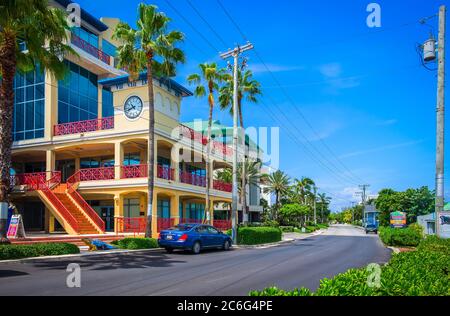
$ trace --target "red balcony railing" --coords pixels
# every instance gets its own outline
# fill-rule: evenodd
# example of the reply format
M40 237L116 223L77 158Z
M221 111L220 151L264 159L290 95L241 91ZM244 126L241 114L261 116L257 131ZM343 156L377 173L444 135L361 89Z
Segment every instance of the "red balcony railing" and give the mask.
M93 168L81 169L68 179L67 182L69 185L69 182L74 183L82 182L86 181L109 180L111 180L115 178L115 168L113 167L103 167L101 168Z
M206 187L206 178L207 177L194 174L187 172L181 172L180 175L180 182L197 186Z
M232 192L232 184L217 180L214 180L213 183L213 188L216 190L227 192Z
M116 233L135 233L133 234L145 233L146 223L146 218L144 217L133 218L125 217L115 217L115 221Z
M168 229L174 226L174 219L172 218L157 218L157 230L159 231L163 230Z
M170 180L172 181L175 180L175 170L171 168L168 166L158 165L157 168L157 177L161 179Z
M213 226L221 230L227 230L232 228L232 224L231 220L214 220L213 222Z
M54 136L67 135L81 133L91 132L95 131L113 129L114 127L114 117L104 117L106 118L88 120L59 124L54 126Z
M148 167L145 163L140 165L133 165L121 166L121 178L123 179L138 178L142 178L147 177L148 173Z
M111 57L110 56L81 38L73 33L71 33L71 43L86 52L107 64L110 65L110 61Z
M187 126L181 124L180 127L180 136L196 141L204 146L206 146L208 142L208 140L206 136L205 136L200 132L198 132ZM233 152L231 147L228 146L220 142L213 140L212 139L211 145L211 149L214 153L218 153L222 154L226 156L231 156Z
M26 185L28 190L41 190L40 186L44 184L50 188L52 188L56 185L60 183L61 179L61 171L52 171L50 172L45 172L29 173L17 174L11 177L11 186L20 185ZM47 182L47 176L49 176L49 180Z

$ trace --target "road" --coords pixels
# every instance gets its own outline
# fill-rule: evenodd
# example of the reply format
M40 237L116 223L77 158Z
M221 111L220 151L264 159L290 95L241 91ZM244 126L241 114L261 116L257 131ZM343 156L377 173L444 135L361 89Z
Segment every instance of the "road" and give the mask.
M291 289L304 286L313 290L317 288L320 278L331 277L350 268L361 267L371 263L384 263L390 259L390 250L384 248L376 235L367 235L360 229L343 225L335 225L322 234L276 247L261 249L236 249L228 252L218 251L208 251L199 255L193 255L182 252L170 254L162 252L139 252L90 256L52 260L39 260L23 263L0 263L0 295L184 295L209 295L226 296L247 295L248 291L274 285L284 289ZM71 262L81 264L81 288L67 288L66 281L68 274L66 267Z

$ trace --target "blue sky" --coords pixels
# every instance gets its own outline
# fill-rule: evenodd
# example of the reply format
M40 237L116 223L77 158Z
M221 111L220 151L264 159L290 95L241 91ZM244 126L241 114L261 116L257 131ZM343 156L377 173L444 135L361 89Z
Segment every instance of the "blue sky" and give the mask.
M280 168L293 178L312 177L320 188L333 196L332 209L338 210L356 200L357 182L370 183L369 195L387 186L399 190L427 185L434 189L436 73L422 68L416 50L417 44L426 40L430 31L437 32L437 17L428 22L434 29L414 22L438 12L439 6L450 2L442 0L417 0L411 1L395 0L375 1L381 5L381 28L371 29L366 26L366 7L371 1L356 0L324 1L220 0L245 35L255 46L257 53L283 88L278 86L254 52L248 52L249 64L263 88L263 104L244 104L246 126L280 127ZM218 53L245 41L240 33L230 21L215 0L191 0L192 4L221 38L220 40L185 0L162 0L149 2L157 5L173 19L171 26L185 33L187 39L183 45L187 56L187 63L178 67L178 82L185 84L186 75L196 71L199 62L214 61L227 65L218 58ZM78 0L82 7L98 17L116 17L133 24L136 18L137 0L128 0L125 8L119 0L99 1ZM182 107L182 120L187 121L207 117L207 102L192 97L184 100ZM229 113L216 110L213 117L226 124L231 124ZM172 6L209 41L207 42L174 11ZM350 179L348 169L361 181ZM446 180L450 179L446 168ZM450 194L447 185L446 198Z

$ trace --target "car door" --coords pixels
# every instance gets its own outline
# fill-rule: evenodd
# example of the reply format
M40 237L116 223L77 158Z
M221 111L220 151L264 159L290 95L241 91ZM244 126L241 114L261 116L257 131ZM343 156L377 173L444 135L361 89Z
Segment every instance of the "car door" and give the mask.
M209 234L210 245L213 247L218 247L223 245L223 240L222 236L219 231L215 228L211 226L207 226L208 236Z
M202 225L201 225L196 228L196 231L198 235L199 235L202 246L203 247L210 247L211 245L211 241L209 235L209 233L206 226Z

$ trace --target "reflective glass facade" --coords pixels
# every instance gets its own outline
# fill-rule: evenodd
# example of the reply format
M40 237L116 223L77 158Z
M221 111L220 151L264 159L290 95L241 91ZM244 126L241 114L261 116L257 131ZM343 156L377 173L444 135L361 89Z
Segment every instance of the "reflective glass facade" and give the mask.
M81 27L74 27L76 28L72 28L72 32L83 40L87 42L91 45L97 48L98 48L98 36L87 30Z
M95 119L98 117L98 92L97 75L96 75L81 67L71 62L65 61L70 71L64 80L60 80L58 83L58 124L64 123L81 121Z
M13 133L13 140L16 141L28 139L40 138L44 137L45 103L45 81L44 72L43 74L37 66L37 70L23 74L18 72L15 77L14 84L15 102L14 106Z
M102 92L102 117L109 117L114 116L113 97L113 93L110 91L106 89L103 89Z

